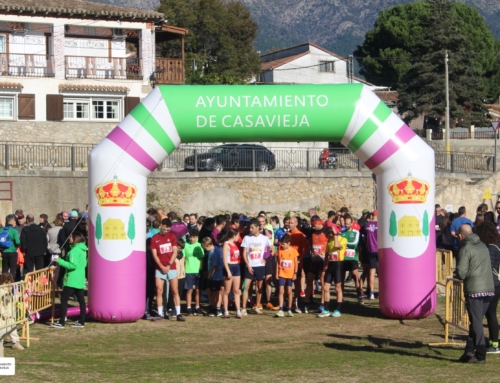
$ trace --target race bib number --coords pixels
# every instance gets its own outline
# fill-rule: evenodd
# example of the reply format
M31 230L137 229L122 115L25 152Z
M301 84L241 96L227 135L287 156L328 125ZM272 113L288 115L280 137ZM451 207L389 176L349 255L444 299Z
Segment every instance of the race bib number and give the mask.
M234 253L233 252L230 258L230 261L233 262L238 261L240 258L240 252L239 250L235 250Z
M262 259L262 253L260 252L251 252L249 255L250 259L253 260L258 260Z
M334 253L329 253L329 261L339 261L339 257L338 252L332 252Z
M355 250L351 249L346 249L345 254L345 258L355 258Z
M318 255L322 254L322 246L320 245L314 245L313 248L313 255Z
M290 260L282 260L280 266L281 264L281 268L285 270L291 269L292 267L293 262Z
M160 245L160 254L162 254L169 253L173 251L171 243L168 243Z

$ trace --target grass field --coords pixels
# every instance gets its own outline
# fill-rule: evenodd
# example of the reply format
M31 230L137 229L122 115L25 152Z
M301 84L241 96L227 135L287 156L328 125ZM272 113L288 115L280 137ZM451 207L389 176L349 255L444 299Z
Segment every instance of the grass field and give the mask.
M42 323L31 325L31 335L41 340L32 342L30 348L23 351L12 351L8 342L5 346L5 356L16 356L16 376L1 379L10 382L290 382L499 382L500 355L489 356L486 365L466 365L455 362L462 353L461 348L428 348L427 343L442 341L444 332L442 323L444 309L442 300L436 313L425 319L408 321L389 320L381 316L377 301L367 301L365 306L357 305L351 294L344 305L342 316L338 318L317 318L312 314L297 315L293 318L273 318L274 312L267 311L263 316L251 315L240 320L190 316L184 323L164 320L159 322L141 321L128 324L109 324L88 322L85 329L52 330ZM457 332L454 340L464 343L464 332Z

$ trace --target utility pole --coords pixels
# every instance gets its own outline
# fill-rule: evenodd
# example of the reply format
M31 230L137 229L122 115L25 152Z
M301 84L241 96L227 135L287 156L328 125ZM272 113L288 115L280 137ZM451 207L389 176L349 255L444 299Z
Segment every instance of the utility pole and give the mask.
M449 84L448 61L448 52L446 49L445 54L445 79L446 87L445 85L446 101L446 106L445 129L445 149L447 156L451 153L450 146L450 114L449 91Z
M349 83L353 84L353 71L354 67L353 62L353 55L349 55L349 59L348 63L349 69L348 68L349 74Z

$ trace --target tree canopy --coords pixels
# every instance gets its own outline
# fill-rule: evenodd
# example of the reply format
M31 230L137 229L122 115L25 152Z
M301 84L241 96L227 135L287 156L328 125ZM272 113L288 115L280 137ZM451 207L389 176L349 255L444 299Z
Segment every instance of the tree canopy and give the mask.
M226 2L222 0L162 0L158 11L165 14L169 24L181 26L190 30L185 40L186 82L192 84L224 84L245 83L253 74L257 75L260 70L260 58L253 48L252 43L257 33L257 25L251 18L250 12L241 3L234 1ZM179 43L175 41L164 43L163 54L169 57L173 51L179 50Z

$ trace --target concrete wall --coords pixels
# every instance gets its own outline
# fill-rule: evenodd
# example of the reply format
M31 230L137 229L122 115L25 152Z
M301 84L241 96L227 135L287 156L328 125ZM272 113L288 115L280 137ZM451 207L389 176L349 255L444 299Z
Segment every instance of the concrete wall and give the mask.
M214 214L220 212L242 212L253 214L263 210L283 215L289 211L297 213L306 212L309 208L319 206L321 215L325 217L328 210L348 206L357 216L365 208L373 209L375 185L370 172L359 172L337 171L294 172L292 179L289 172L256 173L246 172L244 176L240 173L226 172L218 174L210 173L156 173L148 180L148 205L184 213ZM23 209L25 213L41 214L46 212L52 221L58 212L76 207L84 210L88 200L87 187L87 172L17 171L0 171L0 180L13 182L14 198L11 209ZM12 212L3 210L3 215Z

